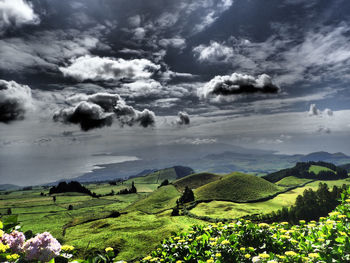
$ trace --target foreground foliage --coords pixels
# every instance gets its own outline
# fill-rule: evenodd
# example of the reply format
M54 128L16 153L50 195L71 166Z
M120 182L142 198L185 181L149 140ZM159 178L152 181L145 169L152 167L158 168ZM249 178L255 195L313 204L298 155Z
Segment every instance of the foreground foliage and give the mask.
M299 225L292 225L287 222L268 224L265 223L255 224L247 220L240 220L235 223L225 224L219 223L206 226L195 226L187 233L183 233L165 240L159 248L141 261L142 263L155 262L200 262L214 263L228 262L267 262L271 263L278 262L350 262L350 241L349 237L350 217L350 189L342 194L342 203L327 217L320 218L319 222L311 221L307 223L301 220Z

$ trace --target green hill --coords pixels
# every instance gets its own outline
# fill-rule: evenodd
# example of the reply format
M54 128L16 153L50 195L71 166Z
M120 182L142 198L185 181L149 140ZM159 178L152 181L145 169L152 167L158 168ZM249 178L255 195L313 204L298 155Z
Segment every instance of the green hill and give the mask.
M176 204L176 200L180 197L180 193L177 190L173 185L167 185L169 186L164 186L156 190L146 197L134 203L125 209L128 211L134 211L136 210L151 214L152 213L158 213L161 211L173 208Z
M197 200L218 200L238 202L242 202L251 201L270 196L284 189L261 178L251 175L240 173L233 173L225 176L220 180L215 181L207 184L198 188L194 192Z
M295 186L303 184L309 182L313 181L314 180L304 178L300 178L293 176L289 176L282 179L275 183L276 185L283 186Z
M177 180L172 183L179 191L183 191L187 185L190 189L195 189L204 185L221 179L224 176L211 173L207 173L203 172L205 173L192 174Z
M303 178L313 180L335 180L349 178L346 170L340 167L338 167L331 163L321 162L315 162L312 161L308 162L303 162L297 163L294 167L285 169L261 177L267 180L267 181L275 183L287 177L294 176L292 177Z
M189 168L190 167L178 166L174 166L174 167L162 169L157 171L152 172L143 176L132 178L131 178L125 183L131 183L133 180L135 184L159 184L165 180L173 181L188 175L194 173L193 169Z

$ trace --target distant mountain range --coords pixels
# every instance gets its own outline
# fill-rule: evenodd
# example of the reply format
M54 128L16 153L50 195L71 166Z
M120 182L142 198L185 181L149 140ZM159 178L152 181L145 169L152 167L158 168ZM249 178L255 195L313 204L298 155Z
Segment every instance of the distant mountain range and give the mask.
M100 165L101 168L73 179L81 182L85 182L111 180L119 178L139 177L158 170L179 165L190 167L196 172L230 173L234 171L263 175L271 173L287 168L293 167L297 162L320 161L328 162L337 165L350 164L350 157L342 153L315 152L305 155L300 154L294 155L287 155L277 154L272 151L267 151L242 148L223 144L221 148L216 145L211 150L210 145L200 145L196 146L190 145L183 145L176 148L168 149L164 146L158 146L160 151L164 152L162 159L154 159L141 151L139 156L140 160L114 164Z

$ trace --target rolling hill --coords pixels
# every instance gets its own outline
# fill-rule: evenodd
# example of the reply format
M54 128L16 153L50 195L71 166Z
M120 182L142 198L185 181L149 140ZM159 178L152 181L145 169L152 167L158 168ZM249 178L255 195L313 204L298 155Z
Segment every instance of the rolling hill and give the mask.
M196 174L192 174L177 180L172 183L179 191L183 191L187 185L190 189L195 189L204 185L221 179L224 176L211 173L200 173Z
M158 213L165 210L170 209L176 206L176 201L180 196L180 192L178 192L176 188L172 185L167 185L169 186L164 186L156 190L146 197L138 201L127 207L126 211L132 211L136 210L151 214L152 213Z
M189 167L181 166L174 166L174 167L162 169L160 170L154 171L145 175L137 177L133 177L128 180L127 183L133 181L137 184L159 184L165 180L173 181L179 179L188 175L194 173L193 169Z
M197 200L217 200L239 202L244 202L251 201L263 198L275 194L284 189L285 188L280 187L261 178L251 175L240 173L235 173L224 176L221 180L220 179L202 186L198 188L194 192Z
M262 177L263 178L270 182L276 183L277 182L281 182L281 180L288 177L292 177L308 179L313 180L332 180L343 179L348 177L347 171L340 167L338 167L331 163L321 162L315 162L311 161L309 162L301 162L297 163L294 167L281 170L277 172L272 173Z

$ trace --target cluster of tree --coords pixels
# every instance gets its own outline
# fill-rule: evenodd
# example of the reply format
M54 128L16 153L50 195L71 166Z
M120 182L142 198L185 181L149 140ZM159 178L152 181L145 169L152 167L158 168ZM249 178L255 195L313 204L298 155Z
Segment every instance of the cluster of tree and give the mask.
M169 181L170 180L166 179L157 187L159 188L163 186L165 186L169 185Z
M312 179L317 180L334 180L346 178L349 176L345 168L338 167L332 163L322 162L315 162L312 161L308 162L299 162L292 168L285 169L262 177L271 182L276 182L286 177L291 176L302 178ZM321 171L316 175L313 171L309 172L309 168L313 165L321 166L327 168L333 171Z
M128 194L137 193L137 190L134 184L134 182L132 182L132 184L131 188L127 189L128 188L123 189L118 192L119 195L124 194Z
M113 186L114 184L114 186L120 183L123 183L124 181L124 180L120 178L118 179L117 179L113 181L109 181L108 183Z
M88 189L80 184L80 183L76 181L72 181L68 183L64 182L61 182L56 186L51 187L49 191L49 195L60 193L73 192L77 192L86 194L96 198L100 197L100 195L95 194L97 193L92 192Z
M311 221L312 220L318 220L320 217L329 215L327 214L336 208L336 206L340 204L341 193L348 188L345 184L341 187L333 186L332 192L329 190L328 185L324 183L320 183L318 188L315 192L311 189L306 189L303 194L298 196L294 205L288 209L287 207L282 208L282 209L272 213L264 215L256 215L248 217L250 219L254 221L261 221L269 223L276 222L287 221L293 224L297 224L301 220Z
M182 205L186 203L194 201L195 199L193 191L187 185L182 195L176 202L176 204L177 204L175 208L173 208L171 215L174 216L178 216L179 214L180 209L180 205Z

